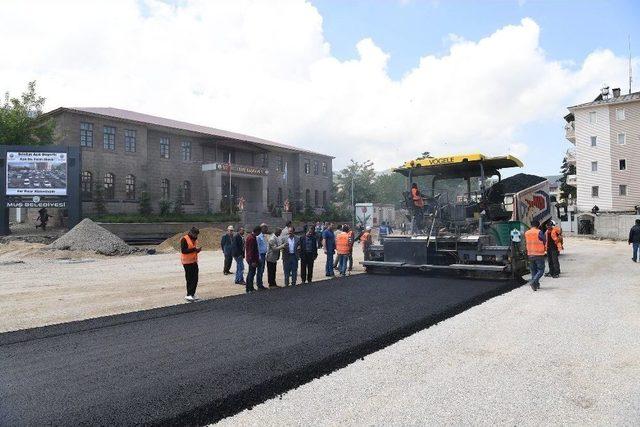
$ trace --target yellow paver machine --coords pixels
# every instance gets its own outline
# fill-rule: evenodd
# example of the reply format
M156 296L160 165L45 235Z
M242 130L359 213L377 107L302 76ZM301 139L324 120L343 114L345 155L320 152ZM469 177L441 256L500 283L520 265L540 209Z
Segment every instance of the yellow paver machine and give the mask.
M533 175L519 174L503 179L500 171L507 168L522 167L524 163L512 156L490 157L477 153L444 157L424 157L409 161L393 171L407 177L407 191L403 192L404 204L411 224L409 233L387 235L380 244L372 245L363 264L369 273L415 273L450 274L468 277L496 279L520 279L528 270L522 236L533 220L543 223L551 218L549 184L546 178ZM416 179L430 183L430 189L421 189L424 207L416 207L411 194L411 185ZM437 192L438 188L446 190Z

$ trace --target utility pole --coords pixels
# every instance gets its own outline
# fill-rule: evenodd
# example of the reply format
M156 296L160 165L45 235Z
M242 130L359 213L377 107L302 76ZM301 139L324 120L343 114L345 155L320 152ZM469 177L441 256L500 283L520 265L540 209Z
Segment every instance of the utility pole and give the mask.
M355 227L355 213L354 184L355 171L354 171L351 176L352 180L351 185L351 193L352 221L352 227Z
M628 41L629 61L629 94L633 93L632 92L632 63L631 50L630 33L628 36Z

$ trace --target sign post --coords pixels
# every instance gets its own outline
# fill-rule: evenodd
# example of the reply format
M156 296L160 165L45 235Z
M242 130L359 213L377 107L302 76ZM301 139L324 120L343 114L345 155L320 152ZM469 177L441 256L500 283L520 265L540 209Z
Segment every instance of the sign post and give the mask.
M0 145L0 235L10 235L9 224L9 208L58 208L67 210L68 224L70 229L81 220L80 180L81 161L79 148L53 145L43 146L14 146Z

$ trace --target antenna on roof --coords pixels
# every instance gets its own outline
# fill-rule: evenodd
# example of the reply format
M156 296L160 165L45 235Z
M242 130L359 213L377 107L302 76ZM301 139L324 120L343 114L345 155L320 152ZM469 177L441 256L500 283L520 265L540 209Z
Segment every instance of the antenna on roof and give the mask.
M629 61L629 94L633 93L632 92L632 67L631 48L630 35L628 35L628 41Z

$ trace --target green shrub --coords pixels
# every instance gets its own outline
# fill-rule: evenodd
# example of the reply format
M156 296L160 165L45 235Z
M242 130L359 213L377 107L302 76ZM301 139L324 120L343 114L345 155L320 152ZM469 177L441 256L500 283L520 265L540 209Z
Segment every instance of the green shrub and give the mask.
M151 203L151 199L146 183L142 183L141 190L139 200L139 205L138 210L141 215L150 215L154 212Z
M177 214L169 212L163 216L163 215L126 214L115 214L93 215L89 217L94 221L109 223L148 223L171 222L238 222L240 218L236 215L230 215L227 213L205 214Z
M162 199L159 203L159 210L160 216L167 216L171 213L171 209L172 205L170 201L166 199Z

